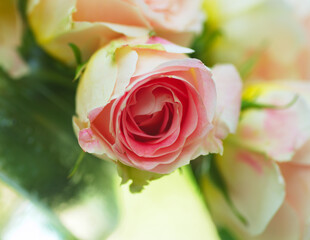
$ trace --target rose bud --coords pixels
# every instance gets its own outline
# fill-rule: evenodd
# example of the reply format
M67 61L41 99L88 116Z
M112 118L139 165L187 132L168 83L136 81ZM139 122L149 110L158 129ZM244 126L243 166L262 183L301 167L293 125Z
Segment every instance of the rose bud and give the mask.
M222 157L218 155L213 159L212 173L217 172L217 181L222 183L220 188L212 179L211 172L203 177L202 184L208 206L215 222L220 228L224 229L237 239L258 240L276 240L309 239L310 197L310 83L296 81L292 83L286 82L255 84L247 88L244 93L244 98L266 106L265 108L254 108L246 110L241 113L241 119L236 134L228 138L224 143L225 151Z
M138 169L162 174L169 173L177 168L187 164L193 159L202 154L213 152L217 153L222 151L222 139L235 130L238 120L240 106L241 82L238 74L234 67L229 65L215 67L213 77L210 69L203 65L200 60L188 58L185 54L192 50L172 44L165 40L155 37L147 39L128 40L124 39L117 40L96 52L89 61L78 87L76 99L76 111L77 115L74 119L74 124L80 145L84 151L94 154L103 159L110 159Z
M200 9L201 0L171 0L167 1L133 0L28 0L28 19L35 35L38 41L50 54L63 61L69 64L75 64L74 56L68 44L73 43L81 49L84 60L88 59L94 51L107 44L112 40L120 37L124 35L128 37L140 37L148 35L151 31L176 43L186 45L190 43L193 36L201 31L204 15Z

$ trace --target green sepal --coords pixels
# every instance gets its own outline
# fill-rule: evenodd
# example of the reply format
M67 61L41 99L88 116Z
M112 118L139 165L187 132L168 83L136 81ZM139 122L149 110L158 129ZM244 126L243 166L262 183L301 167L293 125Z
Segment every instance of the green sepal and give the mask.
M86 68L87 64L87 62L84 63L79 65L76 67L76 69L75 76L73 81L75 81L79 79L82 75Z
M149 35L148 33L149 37L153 37L157 35L155 31L153 30L149 31Z
M238 240L229 230L223 227L219 227L217 228L218 232L219 236L220 236L221 240Z
M131 180L132 181L129 187L131 192L134 193L138 193L142 191L144 187L144 186L148 185L150 181L157 179L165 175L163 174L159 174L157 173L140 170L132 167L127 166L119 162L117 162L117 170L119 175L122 179L121 185L122 184L126 184L127 182Z
M298 95L294 95L296 96L288 103L284 105L280 105L266 104L255 102L257 101L245 100L243 98L241 105L241 111L243 111L251 109L285 109L291 107L297 101L299 96Z
M82 60L82 55L80 50L78 46L72 43L67 44L69 45L69 46L72 50L75 57L76 63L77 65L75 73L74 81L78 80L81 76L85 69L87 64L87 61L83 63Z
M68 45L69 45L73 52L77 65L81 65L82 63L82 59L81 52L78 46L73 43L69 43Z

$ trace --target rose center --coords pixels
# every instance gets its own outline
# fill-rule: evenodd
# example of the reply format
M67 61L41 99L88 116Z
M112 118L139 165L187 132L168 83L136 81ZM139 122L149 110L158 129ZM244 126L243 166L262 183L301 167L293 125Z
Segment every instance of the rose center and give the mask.
M162 135L170 129L172 121L175 101L174 101L172 91L164 87L158 86L143 88L137 91L129 107L129 115L131 116L131 120L137 128L145 134L151 136L155 136Z
M134 118L137 124L142 131L149 135L153 135L154 136L165 132L169 129L171 125L172 115L171 109L171 105L172 104L168 103L163 106L162 110L148 115L139 115Z

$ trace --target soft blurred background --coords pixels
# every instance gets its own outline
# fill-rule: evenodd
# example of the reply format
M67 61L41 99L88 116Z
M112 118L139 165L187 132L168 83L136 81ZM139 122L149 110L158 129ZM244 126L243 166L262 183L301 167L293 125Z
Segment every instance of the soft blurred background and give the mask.
M0 203L0 239L7 240L31 239L64 240L71 239L94 240L107 239L111 240L168 239L193 239L198 240L211 239L233 239L225 229L215 229L202 195L205 188L200 189L205 180L202 176L213 169L209 164L210 159L200 158L192 167L194 171L188 166L170 175L153 182L138 194L130 194L128 184L122 186L114 165L85 153L81 150L73 133L71 120L74 113L74 101L77 82L73 81L76 69L67 66L54 59L38 46L25 16L27 1L0 0ZM192 47L197 51L191 56L201 59L206 65L211 66L219 62L229 62L236 65L245 82L255 80L264 80L288 78L293 79L310 79L309 39L310 1L280 0L205 0L202 7L207 15L203 33L194 40Z

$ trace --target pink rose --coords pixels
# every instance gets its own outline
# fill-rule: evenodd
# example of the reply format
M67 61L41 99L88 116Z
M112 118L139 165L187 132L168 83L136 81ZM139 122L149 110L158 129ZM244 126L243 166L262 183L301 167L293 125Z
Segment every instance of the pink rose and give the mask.
M183 45L190 44L193 35L199 33L202 28L203 14L200 9L201 0L166 0L168 1L139 0L67 0L64 4L64 0L29 0L27 14L28 12L29 21L38 41L49 53L69 64L74 64L74 57L67 43L74 43L81 49L83 58L87 59L94 51L107 44L112 40L120 37L124 35L128 37L138 37L147 36L150 31L155 31L157 35L168 39L173 42Z
M119 40L115 41L98 51L91 59L83 76L78 88L76 101L77 107L77 116L74 120L79 142L84 151L94 154L103 159L111 159L139 169L157 173L169 173L179 167L184 165L201 154L221 151L221 140L235 130L240 108L240 100L241 82L238 74L232 66L218 66L216 72L226 72L213 80L211 71L198 60L188 58L185 54L192 50L180 47L160 38L153 37L149 39L136 39L131 41Z
M310 84L303 82L271 82L273 83L253 84L244 91L244 98L260 103L278 105L280 109L257 109L247 110L241 114L241 120L238 127L237 134L226 140L224 155L216 157L215 163L227 187L228 196L237 210L231 208L222 192L206 177L203 182L206 197L211 211L217 224L222 227L227 229L239 239L256 240L276 240L309 239L310 235L310 209L309 205L310 199ZM236 212L244 217L246 224L242 222Z

